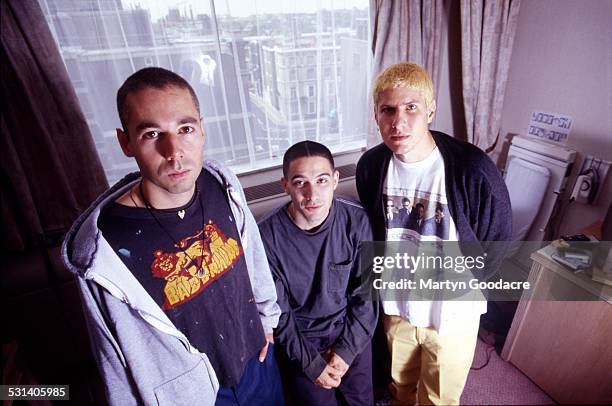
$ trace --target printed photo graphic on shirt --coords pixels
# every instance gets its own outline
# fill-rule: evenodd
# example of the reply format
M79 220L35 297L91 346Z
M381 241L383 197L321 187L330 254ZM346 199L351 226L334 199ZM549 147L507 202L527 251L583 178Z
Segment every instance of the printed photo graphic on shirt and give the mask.
M399 240L419 240L423 237L433 237L433 239L449 240L450 214L448 210L448 205L443 203L438 200L428 199L436 196L426 193L419 193L419 191L413 191L410 196L404 195L391 195L383 194L383 199L385 206L385 214L387 229L391 233Z
M187 237L179 241L175 252L166 252L162 250L156 250L153 254L155 258L151 265L152 276L166 280L164 291L165 299L162 309L167 310L180 305L192 299L205 289L212 282L230 269L239 259L243 253L243 249L235 239L226 237L220 229L210 220L197 235ZM202 266L204 273L203 277L198 277L198 272Z

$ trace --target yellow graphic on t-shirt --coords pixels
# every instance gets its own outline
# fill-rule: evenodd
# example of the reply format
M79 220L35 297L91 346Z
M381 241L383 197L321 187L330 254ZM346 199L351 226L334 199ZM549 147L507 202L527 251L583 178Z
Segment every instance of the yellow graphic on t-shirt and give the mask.
M235 239L226 237L210 219L202 230L195 235L179 241L175 246L179 250L175 252L165 252L157 249L153 254L155 258L151 264L152 276L165 279L164 293L166 298L162 308L167 310L191 300L207 286L232 267L243 253L242 248Z

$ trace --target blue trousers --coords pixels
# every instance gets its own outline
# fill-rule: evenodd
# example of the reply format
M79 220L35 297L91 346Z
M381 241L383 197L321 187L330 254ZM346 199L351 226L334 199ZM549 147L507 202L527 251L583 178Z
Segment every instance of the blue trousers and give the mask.
M280 354L282 375L294 404L302 406L335 406L339 405L362 406L370 406L374 404L373 394L371 345L369 345L356 357L346 373L342 378L339 388L325 389L315 384L306 376L298 365L290 362L285 354ZM319 338L309 338L310 342L317 346L321 353L332 345L338 334L332 334L331 336Z
M217 396L215 406L284 406L283 390L278 367L274 355L273 343L268 346L268 352L263 363L259 362L259 354L257 354L248 361L246 365L240 381L236 386L230 387L220 387Z

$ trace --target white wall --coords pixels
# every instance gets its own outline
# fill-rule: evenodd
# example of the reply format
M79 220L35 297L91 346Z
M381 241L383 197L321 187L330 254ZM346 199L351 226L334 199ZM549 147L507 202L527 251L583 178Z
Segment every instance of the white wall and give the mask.
M577 1L573 0L535 0L521 2L517 33L515 39L502 118L502 133L525 133L532 109L571 115L575 120L567 145L581 153L568 188L570 192L583 156L590 154L612 161L612 0ZM603 218L612 198L612 175L609 175L596 205L592 206L576 203L570 205L560 230L561 234L578 232L581 228Z

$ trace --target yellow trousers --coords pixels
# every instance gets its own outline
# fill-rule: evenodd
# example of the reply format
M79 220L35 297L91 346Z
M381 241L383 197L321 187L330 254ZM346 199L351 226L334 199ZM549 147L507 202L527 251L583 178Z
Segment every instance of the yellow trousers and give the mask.
M394 405L415 405L417 398L417 382L418 384L418 401L420 405L433 404L454 405L459 404L460 397L466 382L473 359L479 324L475 323L460 331L448 333L441 336L432 328L416 327L400 317L384 315L384 325L388 346L391 356L391 372L392 380L390 387Z

